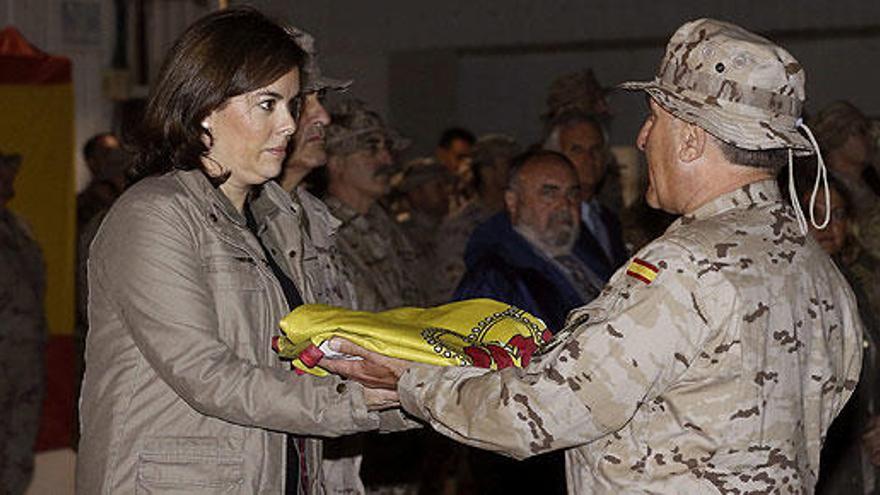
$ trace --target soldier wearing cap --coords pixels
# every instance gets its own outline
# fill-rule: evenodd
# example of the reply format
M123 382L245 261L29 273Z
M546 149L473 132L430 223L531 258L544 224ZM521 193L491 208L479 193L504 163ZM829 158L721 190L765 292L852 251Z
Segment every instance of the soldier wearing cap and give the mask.
M437 269L439 261L438 249L442 239L438 235L438 230L449 211L449 197L455 176L434 157L425 157L411 160L405 164L402 179L397 188L405 197L410 209L399 224L415 249L418 262L420 266L418 281L427 306L449 302L448 295L438 289L442 272Z
M815 131L817 140L828 163L829 170L841 183L851 197L854 214L854 229L858 239L874 256L880 256L880 178L872 163L876 151L870 137L870 120L856 107L847 101L837 101L823 108L811 121L811 126Z
M407 305L422 305L423 297L415 282L416 252L398 226L377 201L390 192L390 178L395 170L394 153L409 144L386 126L381 117L359 100L348 99L339 103L331 112L331 122L327 130L327 141L329 182L325 201L333 215L341 221L336 243L355 287L355 300L346 305L355 309L376 311Z
M326 128L330 122L330 117L322 102L327 90L344 91L352 84L352 80L340 80L324 77L318 65L314 38L309 34L295 27L287 27L306 55L302 71L303 83L300 98L301 109L296 131L291 140L289 152L278 182L289 193L292 201L292 209L300 218L302 250L290 255L302 259L305 275L322 289L315 293L316 300L305 302L339 305L347 305L354 297L354 287L344 274L338 252L334 245L340 222L331 213L324 203L307 191L302 182L310 172L324 166L328 159L326 149Z
M387 126L379 115L359 100L345 99L330 109L331 122L327 129L327 142L329 182L325 201L331 212L341 222L333 243L340 254L340 261L354 287L354 297L340 305L354 309L376 311L402 306L423 306L424 298L417 281L426 275L420 274L416 251L399 226L378 201L390 192L390 178L396 171L394 154L409 144ZM420 447L419 436L407 435L367 435L359 446L357 438L347 443L346 448L354 452L363 452L363 465L360 471L367 493L416 493L418 486L412 476L417 476Z
M13 183L21 162L21 155L0 154L0 472L4 493L17 494L25 492L30 482L34 466L34 446L37 436L46 384L44 351L48 334L44 310L45 270L41 249L22 220L6 206L14 195Z
M451 299L466 270L464 259L466 247L470 236L479 225L504 209L504 195L507 188L510 163L515 156L521 153L522 149L515 139L507 135L498 133L489 133L479 137L474 145L470 164L476 196L444 221L438 238L444 241L437 246L440 259L440 285L437 289L447 300Z
M304 179L313 171L325 166L328 160L326 148L326 130L331 118L323 104L327 91L346 91L354 81L333 79L324 76L318 64L318 55L313 35L289 25L288 29L306 54L302 69L301 110L296 130L290 142L289 154L277 182L291 195L293 213L300 218L300 232L288 233L299 236L301 249L291 255L301 258L304 274L320 291L306 297L306 303L317 303L348 307L355 298L355 289L348 277L335 244L340 222L323 202L311 194L305 186ZM322 486L326 494L363 494L366 490L360 477L361 455L350 448L348 439L326 439L321 447L315 440L309 440L307 447L322 454Z
M567 449L569 493L792 493L813 492L825 432L851 394L860 371L862 327L851 290L830 259L807 235L802 213L785 203L772 177L791 154L810 154L816 146L799 132L805 71L788 52L764 38L727 23L704 18L684 24L672 37L654 81L622 85L648 94L650 111L636 142L648 157L650 185L646 196L650 205L681 215L661 237L644 247L613 277L597 299L571 313L566 326L527 368L494 372L464 367L442 369L394 360L336 340L336 349L365 357L365 361L322 361L321 365L375 387L396 387L403 408L445 434L469 444L523 458L558 449Z

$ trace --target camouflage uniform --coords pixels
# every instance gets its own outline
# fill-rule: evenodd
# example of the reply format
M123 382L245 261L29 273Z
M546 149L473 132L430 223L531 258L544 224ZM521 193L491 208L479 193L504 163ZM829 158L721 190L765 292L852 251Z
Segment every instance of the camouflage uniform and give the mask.
M410 305L422 305L422 296L414 281L416 274L413 270L416 258L415 250L396 224L379 205L374 205L367 214L362 215L335 198L329 196L325 201L333 215L341 221L336 241L341 261L354 286L355 297L351 305L352 309L377 311Z
M416 208L410 208L408 212L398 218L400 228L410 242L415 252L418 277L414 278L419 287L425 305L429 306L442 304L450 301L445 291L440 290L442 273L438 269L438 249L445 241L438 232L442 219ZM434 158L417 158L406 163L401 181L397 188L402 194L413 195L415 189L425 184L438 183L451 184L454 177L447 169Z
M448 300L452 299L454 293L466 270L464 256L468 241L477 226L486 221L497 212L491 211L478 201L471 201L460 210L445 220L441 226L438 238L444 240L437 247L439 278L440 287L436 290Z
M43 398L46 386L45 371L45 348L47 337L47 325L44 312L45 270L40 247L17 216L6 208L0 208L0 477L4 493L17 494L25 492L33 473L34 447L40 422Z
M880 344L880 326L875 312L880 306L880 261L861 247L855 239L848 239L842 251L834 259L843 274L851 284L856 297L864 326L863 341L863 363L858 385L853 396L829 431L822 452L822 464L817 492L827 495L844 494L876 493L880 486L880 469L872 464L864 449L860 438L867 429L871 418L880 414L880 358L878 351Z
M784 204L774 180L761 180L718 195L676 220L663 235L640 250L627 266L616 273L598 298L570 314L567 326L527 368L491 372L468 368L439 369L414 364L401 378L398 386L402 407L454 439L521 458L566 447L569 493L813 493L819 466L819 454L826 431L852 393L860 373L862 325L851 289L828 256L802 231L792 208ZM787 51L735 25L703 19L685 24L673 35L655 81L625 84L623 88L644 90L673 117L695 124L730 145L751 150L787 148L798 155L811 153L810 142L797 131L804 95L804 71Z
M375 204L366 215L362 215L335 198L329 196L325 201L332 214L341 221L335 240L343 268L353 284L355 298L347 306L355 309L377 311L411 305L422 305L422 294L414 281L421 275L416 270L416 252L399 227L379 205ZM419 462L421 458L423 435L416 432L387 435L371 434L334 441L328 447L328 454L346 459L359 459L363 454L363 464L359 473L369 495L405 495L418 493Z
M815 483L823 434L851 393L859 374L861 326L853 297L840 273L816 244L799 233L791 210L783 205L774 182L756 183L718 198L679 220L661 237L635 255L658 268L657 277L648 284L620 269L598 299L570 315L568 326L544 355L535 359L527 369L491 373L469 368L437 369L415 366L401 378L399 389L405 409L430 422L435 428L463 442L521 457L572 446L567 455L569 490L573 493L703 493L729 490L810 490Z

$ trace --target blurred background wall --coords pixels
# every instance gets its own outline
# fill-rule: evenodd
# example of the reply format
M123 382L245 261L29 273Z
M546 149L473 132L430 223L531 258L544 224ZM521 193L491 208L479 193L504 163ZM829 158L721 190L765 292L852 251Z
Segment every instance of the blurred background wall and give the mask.
M648 0L580 0L479 2L456 0L438 2L332 0L263 0L222 4L248 3L315 33L327 73L356 79L352 94L370 102L415 142L410 154L424 154L431 149L440 130L450 124L466 125L478 133L505 129L526 144L538 138L547 84L559 74L592 66L601 83L609 86L623 80L648 78L653 74L669 35L684 21L707 15L728 20L765 34L784 45L807 67L810 110L840 98L849 99L871 116L880 116L880 2L857 0L817 0L783 1L737 0L660 2ZM107 94L123 99L143 97L170 43L192 20L219 7L220 1L206 0L0 0L0 26L12 24L43 50L73 59L76 103L76 148L92 134L123 122L123 115ZM614 144L631 143L644 112L644 102L638 97L613 95L610 100L616 115L612 138ZM80 189L89 177L77 155L77 183ZM114 64L125 69L126 84L111 70ZM125 43L119 43L120 21L125 28Z

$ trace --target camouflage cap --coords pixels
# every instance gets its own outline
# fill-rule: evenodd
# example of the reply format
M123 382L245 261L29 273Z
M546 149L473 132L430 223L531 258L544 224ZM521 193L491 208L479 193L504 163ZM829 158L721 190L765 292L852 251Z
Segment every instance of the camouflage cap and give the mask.
M738 148L753 150L788 148L798 155L813 154L811 143L797 130L805 97L805 70L789 52L770 41L733 24L711 19L699 19L684 24L672 35L657 74L652 82L625 82L618 87L629 90L644 90L661 106L682 120L698 125L719 139Z
M546 101L547 109L541 117L545 122L549 122L557 115L567 110L575 109L588 114L603 118L609 117L610 113L605 98L608 90L600 85L592 69L587 69L565 74L558 77L551 83Z
M296 43L306 54L306 56L302 70L303 79L302 88L302 93L309 93L327 89L339 91L347 90L353 82L352 80L342 80L325 77L322 74L317 62L318 54L315 44L314 37L308 33L294 26L289 26L288 31L294 38Z
M451 181L454 177L435 157L424 157L415 159L408 161L404 166L403 177L397 189L403 192L409 192L421 185L437 180Z
M404 138L393 129L387 126L379 114L369 108L363 101L351 97L337 102L328 108L330 114L331 122L327 129L326 147L329 153L336 155L352 153L356 151L371 148L371 140L379 136L386 140L391 151L400 151L410 146L410 140Z
M471 151L472 168L479 168L485 166L494 166L497 160L510 160L514 157L522 152L522 148L513 137L500 133L489 133L479 137L475 143Z

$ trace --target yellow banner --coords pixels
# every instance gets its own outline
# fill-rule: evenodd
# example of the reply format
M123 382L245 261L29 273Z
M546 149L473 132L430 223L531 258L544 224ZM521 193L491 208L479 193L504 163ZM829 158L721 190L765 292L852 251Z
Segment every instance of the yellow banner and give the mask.
M20 153L23 159L15 185L16 195L9 207L28 222L43 250L47 271L46 311L51 334L72 334L74 325L75 213L74 157L74 112L73 89L71 84L53 85L0 85L0 105L3 115L0 119L0 150L5 153Z
M541 349L552 336L542 321L527 312L491 299L472 299L429 308L404 307L377 313L352 310L317 304L309 304L298 307L279 323L284 334L275 339L274 347L281 357L292 359L293 368L323 377L327 372L316 365L321 358L333 351L324 344L334 336L343 337L367 349L393 357L442 366L475 366L499 370L511 366L522 367L527 366L533 354Z

